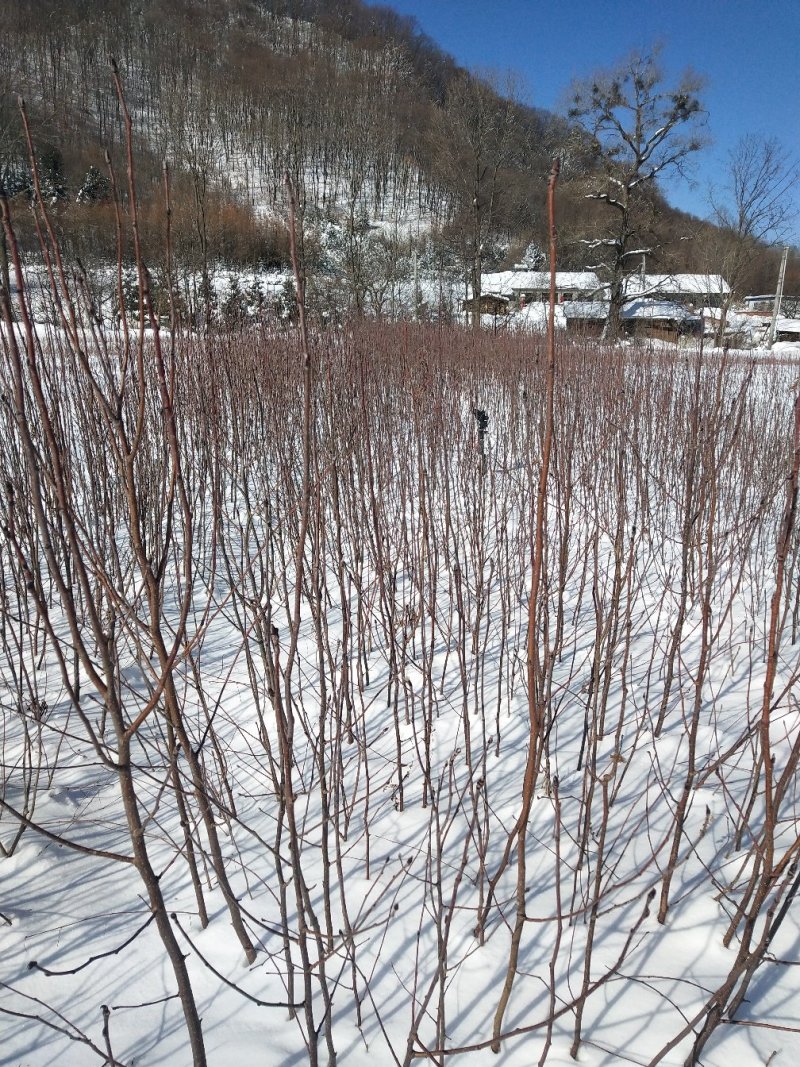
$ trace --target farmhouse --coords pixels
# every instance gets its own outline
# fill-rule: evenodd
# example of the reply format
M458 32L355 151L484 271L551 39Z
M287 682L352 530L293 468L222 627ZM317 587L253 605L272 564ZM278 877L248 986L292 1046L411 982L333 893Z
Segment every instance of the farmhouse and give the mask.
M510 270L483 274L481 280L482 304L484 296L501 298L517 307L522 307L530 303L548 303L550 294L550 273L546 271ZM556 302L561 303L574 300L590 300L602 291L603 286L596 274L590 271L571 272L556 271ZM465 304L469 304L470 296L469 292Z
M702 332L702 321L698 310L719 308L730 294L730 289L723 276L712 274L653 274L639 273L627 277L625 285L625 303L621 318L629 335L673 340ZM595 271L556 271L556 300L559 310L557 327L582 336L602 336L609 313L609 285L600 281ZM482 275L481 314L496 316L526 313L519 325L532 326L533 320L528 313L534 306L547 305L550 295L550 272L514 269ZM469 295L463 306L467 313L473 311Z

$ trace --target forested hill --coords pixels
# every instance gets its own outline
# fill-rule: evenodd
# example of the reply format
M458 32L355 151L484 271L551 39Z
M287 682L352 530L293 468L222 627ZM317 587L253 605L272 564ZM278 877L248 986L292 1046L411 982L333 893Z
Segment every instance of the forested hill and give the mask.
M25 197L30 177L15 95L26 98L45 184L67 242L87 260L110 256L114 237L103 156L106 147L121 165L121 121L108 61L116 56L137 132L144 233L155 250L162 223L161 164L168 160L172 171L176 253L187 264L276 265L286 261L283 175L289 174L299 194L308 269L330 269L331 248L352 279L361 272L396 271L400 259L419 254L430 268L465 274L478 246L486 270L512 262L544 239L544 188L552 155L565 157L561 190L562 265L583 266L583 238L596 227L600 208L584 199L581 180L596 163L563 118L514 102L512 82L493 84L471 77L408 20L388 9L349 0L175 0L169 4L143 0L0 0L0 182L11 196ZM674 269L703 269L687 236L702 234L706 224L673 211L654 190L650 223L657 262Z

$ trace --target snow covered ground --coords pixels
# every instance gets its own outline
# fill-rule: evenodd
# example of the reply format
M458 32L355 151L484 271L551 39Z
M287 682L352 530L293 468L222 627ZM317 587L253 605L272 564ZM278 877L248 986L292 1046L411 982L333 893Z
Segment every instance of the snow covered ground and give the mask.
M537 656L529 673L527 643L532 541L543 427L543 352L535 335L500 338L436 329L360 327L313 338L313 432L304 445L302 358L294 334L261 332L184 344L177 357L177 465L152 373L129 379L121 422L132 431L144 395L145 427L131 475L138 511L124 491L119 431L91 387L112 379L119 353L81 364L56 330L39 336L40 406L31 365L16 364L4 333L3 395L24 391L24 422L2 408L2 535L0 905L2 1062L20 1067L114 1063L176 1067L193 1062L174 970L134 850L114 706L130 733L130 768L144 840L191 983L210 1065L278 1065L383 1063L556 1064L589 1064L683 1064L718 1002L722 1018L696 1061L708 1066L796 1063L798 790L798 534L791 529L778 607L779 643L770 641L797 366L788 361L560 344L544 590L535 622ZM247 964L213 858L211 827L256 958ZM521 893L525 908L508 1006L497 1024ZM520 826L532 735L538 758L530 814ZM747 997L731 1018L731 998L752 963ZM185 510L166 490L178 472L187 492ZM765 683L771 767L763 765ZM51 414L59 448L50 453L44 412ZM159 638L175 658L159 659Z

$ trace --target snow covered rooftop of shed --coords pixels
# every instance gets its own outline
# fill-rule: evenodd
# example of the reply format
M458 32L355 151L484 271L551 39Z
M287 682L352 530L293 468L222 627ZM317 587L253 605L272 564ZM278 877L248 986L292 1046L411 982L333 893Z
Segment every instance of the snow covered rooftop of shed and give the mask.
M676 322L697 321L699 316L693 314L680 304L674 302L644 299L633 301L622 309L622 315L624 319L669 321Z
M481 290L484 295L506 296L510 298L513 296L513 290L511 284L513 278L518 276L519 272L511 270L498 272L481 274Z
M653 320L686 321L695 320L699 317L693 314L680 304L670 301L664 301L645 299L639 299L631 302L622 309L622 317L626 319L646 319Z

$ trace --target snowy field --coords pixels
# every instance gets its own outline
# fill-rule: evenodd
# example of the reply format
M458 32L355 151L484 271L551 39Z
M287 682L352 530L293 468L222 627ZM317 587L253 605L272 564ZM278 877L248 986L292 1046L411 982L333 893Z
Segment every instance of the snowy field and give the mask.
M0 1063L21 1067L236 1065L587 1064L793 1065L798 1061L798 828L800 545L788 499L797 365L793 360L560 342L539 591L531 597L545 412L543 340L535 335L498 337L407 325L359 327L313 337L307 375L297 333L262 330L141 350L109 332L87 352L58 331L30 332L28 352L3 333L0 422L2 802L0 813Z

